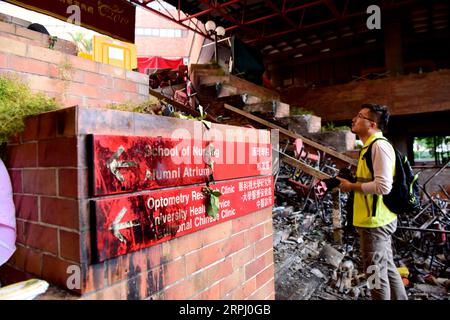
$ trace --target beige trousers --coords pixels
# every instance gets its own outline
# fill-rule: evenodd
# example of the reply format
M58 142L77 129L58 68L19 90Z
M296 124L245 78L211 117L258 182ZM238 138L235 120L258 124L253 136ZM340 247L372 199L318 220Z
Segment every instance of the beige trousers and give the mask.
M371 289L371 295L373 300L408 300L404 285L395 265L393 259L391 236L395 232L397 225L397 219L391 223L382 227L372 228L356 228L360 237L360 249L365 271L368 278L368 283Z

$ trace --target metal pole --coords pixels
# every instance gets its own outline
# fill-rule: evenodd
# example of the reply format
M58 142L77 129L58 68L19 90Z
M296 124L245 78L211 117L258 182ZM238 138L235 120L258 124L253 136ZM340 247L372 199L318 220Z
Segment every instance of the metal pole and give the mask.
M424 229L412 227L408 227L398 226L397 229L403 230L407 230L423 232L441 233L443 233L450 234L450 231L448 230L430 229Z
M218 63L218 47L217 38L217 34L218 33L214 32L215 46L215 61L217 65Z

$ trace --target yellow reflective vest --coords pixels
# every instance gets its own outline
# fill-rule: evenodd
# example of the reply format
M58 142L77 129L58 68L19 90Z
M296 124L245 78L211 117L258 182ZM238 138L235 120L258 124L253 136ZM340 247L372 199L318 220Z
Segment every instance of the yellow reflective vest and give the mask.
M361 191L354 191L353 222L353 226L358 227L373 228L383 226L392 222L397 218L396 214L390 211L383 203L383 195L378 195L378 200L376 206L376 215L372 215L373 207L373 194L365 194ZM363 183L372 181L373 178L371 173L364 158L364 154L368 151L368 147L375 139L383 137L382 132L377 132L370 137L365 143L360 153L356 174L357 181ZM393 173L395 173L395 167Z

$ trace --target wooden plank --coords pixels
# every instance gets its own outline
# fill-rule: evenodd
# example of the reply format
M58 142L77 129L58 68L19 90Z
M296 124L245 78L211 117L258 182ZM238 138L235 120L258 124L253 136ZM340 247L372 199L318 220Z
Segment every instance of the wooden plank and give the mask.
M280 160L296 168L299 168L308 174L312 176L321 180L324 179L331 178L331 176L316 169L284 153L280 152Z
M248 113L232 106L224 103L224 107L229 110L239 114L257 122L263 125L273 129L277 129L283 134L290 137L295 139L299 138L303 140L304 143L329 155L335 158L345 162L354 166L357 166L357 161L340 153L322 145L295 133L278 126L265 120Z
M271 129L271 135L272 155L272 172L273 176L278 175L279 169L279 131L275 129Z

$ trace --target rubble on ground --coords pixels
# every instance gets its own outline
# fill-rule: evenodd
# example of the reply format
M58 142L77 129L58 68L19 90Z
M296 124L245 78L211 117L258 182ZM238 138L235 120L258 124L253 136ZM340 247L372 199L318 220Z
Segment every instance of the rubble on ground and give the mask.
M359 246L356 232L345 233L341 244L336 243L333 238L333 229L331 221L332 204L330 192L320 199L301 197L289 184L281 172L276 183L276 204L273 210L274 233L273 237L275 268L276 299L283 300L370 300L370 295L359 254ZM448 239L443 245L435 247L434 258L432 251L422 252L418 244L412 240L405 244L405 239L398 231L394 239L394 260L401 274L410 300L450 300L450 255ZM345 209L346 195L341 193L342 225L345 225ZM415 236L424 241L420 234Z

